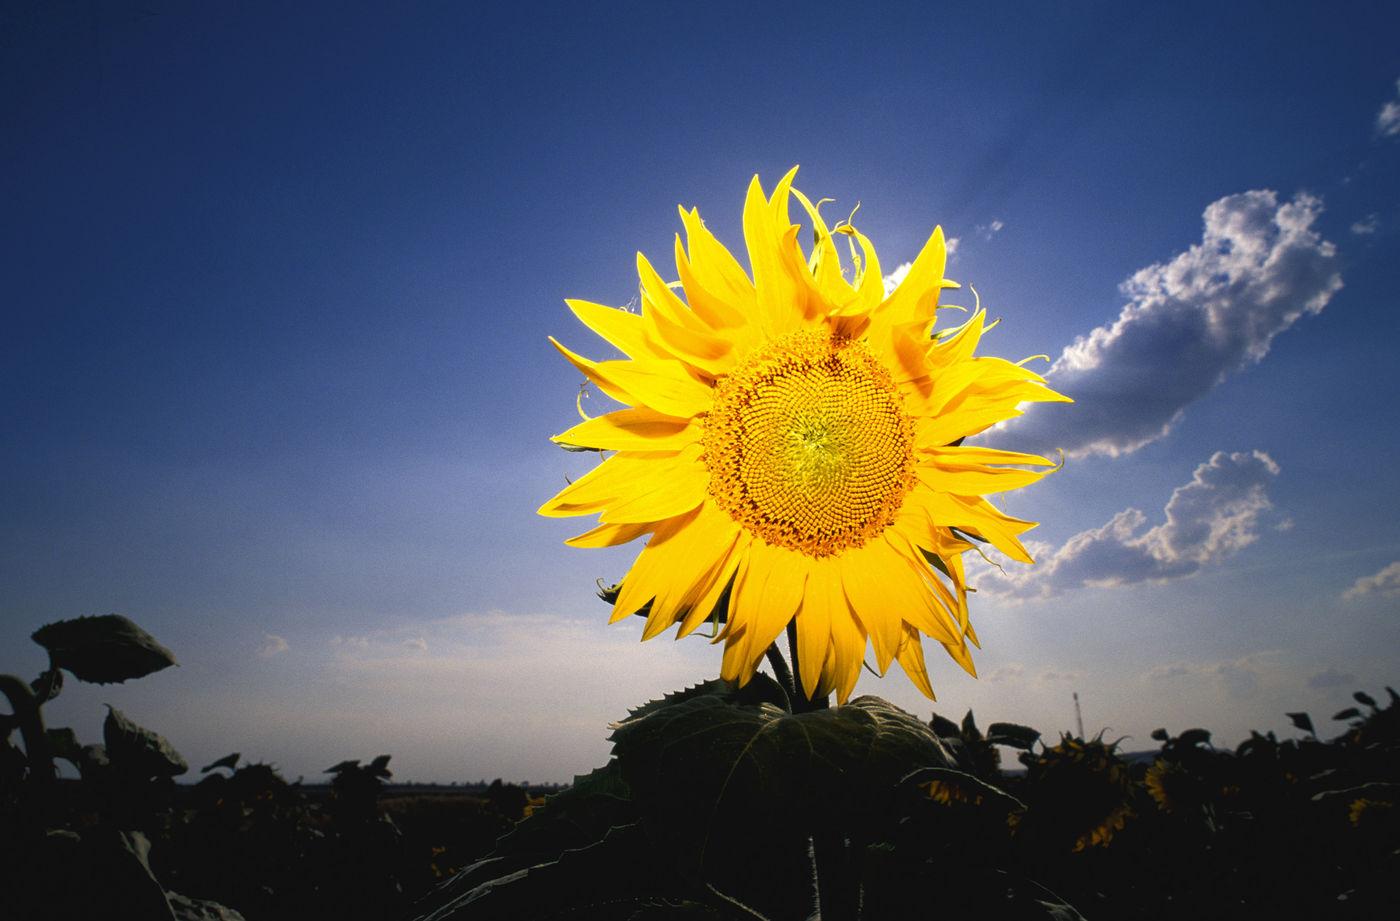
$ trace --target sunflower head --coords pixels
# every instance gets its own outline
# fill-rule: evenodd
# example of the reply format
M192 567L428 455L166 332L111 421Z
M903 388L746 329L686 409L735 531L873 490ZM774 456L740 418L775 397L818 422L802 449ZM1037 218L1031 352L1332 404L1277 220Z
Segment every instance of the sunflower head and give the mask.
M1018 833L1029 833L1052 842L1069 844L1076 853L1095 846L1106 846L1133 815L1130 803L1132 784L1129 766L1118 756L1115 745L1104 743L1101 739L1083 740L1065 735L1059 744L1046 749L1038 755L1026 753L1021 756L1027 770L1025 785L1031 809L1023 815L1014 815L1013 826Z
M577 300L567 302L580 321L618 350L620 357L594 362L554 342L566 359L623 408L581 422L554 439L561 444L609 453L605 460L541 507L543 516L599 515L599 525L567 542L576 547L605 547L643 538L646 542L613 601L614 622L645 610L644 640L674 626L683 637L713 616L725 597L722 677L745 684L774 639L796 618L798 676L805 695L849 697L869 646L882 673L896 660L925 695L933 697L921 640L931 636L966 670L975 674L968 647L978 642L969 620L962 552L987 541L1015 560L1032 561L1018 537L1034 524L1002 513L986 497L1037 481L1052 464L1043 457L962 445L963 440L1020 413L1023 402L1066 400L1020 364L974 354L988 323L979 309L954 328L936 329L940 293L957 285L943 277L947 247L937 227L897 288L887 293L874 245L849 222L828 226L816 206L792 186L795 168L767 196L755 176L742 214L749 272L707 230L695 211L680 211L686 238L674 241L675 275L667 280L639 254L640 311L635 313ZM789 212L795 198L810 221L815 244L804 253ZM851 270L843 268L838 239L849 249Z

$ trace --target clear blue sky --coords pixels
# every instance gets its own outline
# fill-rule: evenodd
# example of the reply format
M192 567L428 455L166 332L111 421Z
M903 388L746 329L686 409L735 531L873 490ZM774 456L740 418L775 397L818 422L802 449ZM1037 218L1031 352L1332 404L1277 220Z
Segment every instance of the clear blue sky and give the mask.
M601 353L562 305L566 296L622 305L635 296L634 252L667 263L683 202L739 252L743 187L801 163L798 187L858 216L888 270L912 258L935 222L960 241L948 275L976 286L1000 325L985 348L1013 358L1045 351L1077 404L997 435L1069 448L1067 467L1006 505L1041 525L1042 572L990 574L972 609L985 647L975 682L947 662L933 672L941 711L1071 728L1070 690L1081 691L1087 727L1146 740L1154 725L1205 725L1230 742L1252 728L1284 728L1284 710L1340 710L1352 690L1400 680L1400 475L1393 345L1400 337L1400 65L1394 4L950 4L679 4L186 4L93 0L0 6L0 667L28 675L44 663L27 634L48 619L114 611L130 615L176 651L183 665L124 687L69 687L50 715L95 740L105 700L164 733L198 765L235 749L309 778L339 759L391 752L400 778L564 780L606 758L605 724L644 698L717 673L719 652L700 641L637 643L639 623L608 627L592 583L619 579L634 551L575 551L561 546L576 524L536 518L536 506L591 462L547 443L572 420L579 380L545 338ZM900 675L859 686L924 714L930 708Z

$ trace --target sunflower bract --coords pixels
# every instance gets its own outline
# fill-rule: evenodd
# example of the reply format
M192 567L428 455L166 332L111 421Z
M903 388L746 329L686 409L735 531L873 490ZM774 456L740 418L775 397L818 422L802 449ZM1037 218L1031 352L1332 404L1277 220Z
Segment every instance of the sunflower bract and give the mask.
M1034 483L1053 463L1039 456L961 445L961 440L1019 414L1022 402L1068 401L1019 364L973 354L987 326L979 309L956 328L933 333L940 292L958 285L944 278L946 250L941 227L934 231L899 286L887 296L874 246L848 222L830 229L810 201L793 187L794 168L767 197L754 176L742 217L752 278L692 211L680 211L687 239L675 239L676 282L668 282L639 254L640 313L570 300L576 317L626 357L595 362L552 342L599 390L627 407L583 422L553 439L559 443L615 453L542 506L540 515L599 515L600 525L567 543L598 548L648 538L614 601L613 622L649 606L644 640L676 625L682 637L706 621L729 588L721 677L746 684L769 645L796 618L800 682L807 696L851 695L869 645L881 674L896 660L923 694L933 697L921 640L931 636L968 672L975 674L967 645L978 643L969 621L962 556L970 536L988 542L1013 559L1031 562L1018 537L1035 524L1003 514L985 497ZM804 254L788 209L795 196L811 222L816 244ZM849 279L840 262L837 237L845 237L856 269Z

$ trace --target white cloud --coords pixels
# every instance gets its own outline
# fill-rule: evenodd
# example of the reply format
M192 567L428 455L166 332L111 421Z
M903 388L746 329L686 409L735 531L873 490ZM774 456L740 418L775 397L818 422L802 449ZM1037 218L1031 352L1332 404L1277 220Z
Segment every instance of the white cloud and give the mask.
M1268 455L1257 450L1249 453L1215 453L1209 461L1197 467L1190 482L1175 489L1164 507L1164 522L1144 531L1148 519L1140 510L1131 508L1117 513L1104 525L1074 535L1058 548L1039 542L1027 545L1038 564L1027 568L1008 562L1004 572L981 563L970 567L970 579L979 592L1015 601L1044 598L1082 587L1105 588L1141 583L1159 583L1192 575L1207 565L1224 559L1257 540L1262 517L1272 508L1265 486L1280 470Z
M1390 598L1400 597L1400 560L1386 566L1375 574L1357 579L1342 595L1343 600L1353 600L1372 595Z
M1025 673L1025 666L1018 662L1010 662L982 675L983 680L994 682L1013 681L1021 679Z
M402 645L406 648L420 652L426 652L428 648L426 640L422 637L413 637L403 641Z
M895 290L908 274L912 267L912 262L903 262L890 272L883 276L883 284L886 297ZM950 262L954 259L958 251L961 240L956 237L950 237L945 240L946 253Z
M1202 663L1180 662L1155 666L1145 673L1146 680L1153 683L1172 682L1185 678L1214 678L1227 695L1234 698L1246 698L1254 695L1268 672L1275 668L1282 653L1278 649L1251 653L1236 659Z
M994 219L988 224L976 226L976 231L982 239L988 241L1005 227L1004 222L998 219Z
M1372 213L1350 225L1350 232L1355 235L1373 235L1378 231L1380 223L1378 214Z
M289 645L286 639L280 636L265 633L257 654L263 658L271 658L288 651Z
M367 649L370 644L368 638L363 636L350 636L334 635L330 641L330 645L337 648L356 649Z
M1164 436L1189 407L1231 374L1265 358L1274 337L1295 324L1303 315L1319 313L1342 286L1333 246L1311 228L1323 209L1320 200L1304 193L1282 204L1273 190L1258 190L1225 197L1205 208L1203 239L1169 261L1140 269L1120 287L1130 299L1114 322L1097 328L1065 348L1048 373L1051 386L1077 400L1069 411L1045 412L1033 405L1024 416L1002 425L998 431L1014 432L1017 449L1044 453L1061 447L1072 455L1129 453Z
M1375 122L1375 129L1378 135L1384 137L1393 137L1400 136L1400 80L1397 80L1396 85L1397 98L1385 102L1377 114Z
M1354 674L1342 672L1332 666L1324 670L1313 674L1307 679L1308 688L1321 689L1340 687L1351 687L1357 683L1357 678Z

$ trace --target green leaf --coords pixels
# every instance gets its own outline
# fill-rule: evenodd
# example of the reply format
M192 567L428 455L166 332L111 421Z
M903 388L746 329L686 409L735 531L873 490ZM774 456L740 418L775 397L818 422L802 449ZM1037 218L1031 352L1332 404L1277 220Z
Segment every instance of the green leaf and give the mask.
M676 691L671 692L629 710L627 718L611 726L614 730L623 724L649 715L662 709L676 705L700 696L712 696L722 700L755 705L762 703L769 703L786 710L791 708L786 692L779 683L763 672L757 672L743 689L717 678Z
M32 639L48 651L52 667L66 669L80 680L95 683L117 683L147 675L177 663L173 654L137 625L122 615L110 614L55 622L42 627L32 634Z
M184 773L189 769L186 761L163 737L136 724L115 708L108 705L109 712L104 724L104 739L108 756L116 768L141 777L173 777Z
M236 771L240 753L234 752L205 766L201 769L201 773L207 773L218 768L227 768L231 771Z
M930 725L935 735L941 738L953 738L960 737L960 729L957 723L938 714L933 713Z
M83 758L83 745L78 741L75 731L67 727L46 729L45 733L53 756L67 760L80 770Z
M36 703L43 704L57 697L63 686L63 672L57 668L50 668L42 673L31 685L36 698Z
M1037 730L1023 725L1008 723L993 723L988 727L987 742L995 744L1006 745L1017 749L1030 750L1041 737L1041 733Z
M949 767L947 752L928 726L882 699L867 696L838 708L793 714L767 703L752 706L733 703L715 695L698 695L615 726L614 751L621 773L639 806L674 843L703 861L707 850L732 846L738 838L752 842L764 829L783 828L795 833L831 822L846 826L876 820L902 778L920 767Z
M1210 743L1211 733L1207 730L1199 728L1185 730L1178 738L1178 745L1182 747L1192 747Z
M970 795L980 795L984 802L994 803L1005 812L1026 809L1025 804L1015 796L969 773L948 768L925 768L914 772L904 778L904 783L916 785L926 784L932 781L940 781L957 787Z

